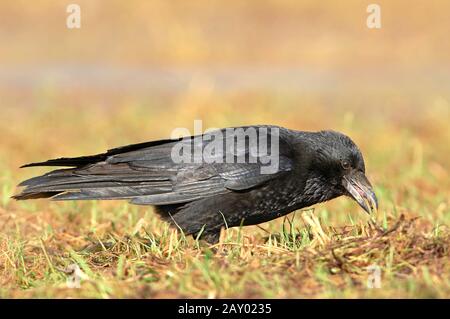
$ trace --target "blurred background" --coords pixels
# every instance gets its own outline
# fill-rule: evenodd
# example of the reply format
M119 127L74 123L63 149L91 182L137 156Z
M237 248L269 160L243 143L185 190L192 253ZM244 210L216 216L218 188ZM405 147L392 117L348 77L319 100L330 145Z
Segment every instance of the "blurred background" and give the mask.
M432 213L429 218L448 221L450 130L450 40L449 1L376 1L381 7L381 29L369 29L366 24L368 1L317 1L285 0L253 1L151 1L42 0L38 1L0 1L0 174L4 198L12 194L18 180L36 173L17 169L21 164L56 157L95 153L120 145L167 137L175 127L193 128L193 119L203 119L204 128L259 124L274 124L300 130L335 129L350 135L365 153L368 174L384 197L383 206L390 210L403 209L422 214L424 210ZM72 2L81 6L81 29L66 28L67 7Z

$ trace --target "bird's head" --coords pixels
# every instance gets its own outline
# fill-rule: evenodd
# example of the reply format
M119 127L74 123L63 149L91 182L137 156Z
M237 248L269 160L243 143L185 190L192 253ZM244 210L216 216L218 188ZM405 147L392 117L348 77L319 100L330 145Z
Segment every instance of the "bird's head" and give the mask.
M322 131L311 134L308 139L310 141L309 145L313 147L312 164L312 170L317 174L322 183L326 183L328 188L333 189L333 197L344 195L350 196L369 214L378 207L377 198L368 179L365 174L365 166L363 157L359 149L353 141L347 136L341 133L333 131Z

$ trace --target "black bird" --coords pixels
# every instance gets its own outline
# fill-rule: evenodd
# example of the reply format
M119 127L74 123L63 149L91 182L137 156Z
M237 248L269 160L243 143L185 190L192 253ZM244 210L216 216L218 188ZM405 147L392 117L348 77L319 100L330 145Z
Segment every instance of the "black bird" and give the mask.
M350 196L368 213L377 208L377 199L365 174L365 166L362 154L353 141L344 134L333 131L310 132L296 131L274 126L248 126L246 127L222 129L206 134L175 140L162 140L119 147L97 155L54 159L44 162L28 164L21 167L42 166L65 166L71 168L59 169L24 181L18 186L25 186L22 192L14 197L19 200L42 198L62 200L126 199L135 204L155 206L158 214L188 235L199 236L212 244L218 241L221 228L257 224L277 218L293 211L344 195ZM260 147L265 143L267 152L263 152ZM263 170L273 165L269 173ZM183 161L176 157L183 155ZM243 137L243 142L235 142Z

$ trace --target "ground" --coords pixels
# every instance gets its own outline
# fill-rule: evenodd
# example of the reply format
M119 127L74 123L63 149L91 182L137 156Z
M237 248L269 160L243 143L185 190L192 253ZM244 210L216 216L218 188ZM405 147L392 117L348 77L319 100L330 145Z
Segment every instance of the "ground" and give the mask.
M342 197L261 225L223 230L219 244L212 246L184 236L157 218L151 207L134 206L122 201L88 202L15 201L9 198L16 190L15 186L21 179L46 171L40 168L18 170L20 164L56 156L94 153L124 142L140 142L140 138L133 139L134 135L155 137L168 115L157 120L146 107L126 106L115 109L96 109L97 114L76 116L80 109L68 107L63 110L50 106L29 114L23 109L12 110L7 116L9 122L21 121L21 126L2 127L2 187L0 215L0 297L86 297L103 298L126 297L141 298L192 297L263 297L278 298L319 297L450 297L449 233L448 130L445 118L446 105L435 104L433 113L408 119L408 126L403 126L397 109L372 120L370 128L361 122L366 112L347 113L341 121L339 110L332 111L316 106L316 111L301 119L295 115L284 125L296 129L296 120L304 125L327 114L327 122L334 122L360 145L366 158L367 172L373 183L381 205L376 218L379 227L372 226L369 216L350 199ZM57 119L50 128L41 125L49 119ZM150 119L147 127L139 120L143 117ZM102 138L89 138L100 136L100 132L106 132ZM91 121L98 118L96 127ZM77 276L81 281L70 281Z

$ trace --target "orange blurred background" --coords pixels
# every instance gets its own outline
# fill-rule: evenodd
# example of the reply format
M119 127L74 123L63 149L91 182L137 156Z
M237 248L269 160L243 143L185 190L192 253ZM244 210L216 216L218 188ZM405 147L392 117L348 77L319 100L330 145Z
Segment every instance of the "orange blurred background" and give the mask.
M0 166L21 176L16 167L26 162L55 157L94 153L123 144L167 137L175 127L192 128L194 118L204 120L204 128L256 124L276 124L295 129L314 130L329 128L343 131L351 136L363 149L375 180L389 184L385 171L400 177L406 167L425 166L448 191L450 80L449 1L377 1L381 8L382 29L369 29L366 24L368 1L329 1L272 0L266 1L108 1L86 0L70 1L42 0L38 1L0 1L0 119L3 123L0 129ZM72 2L81 6L81 29L66 28L67 7Z

